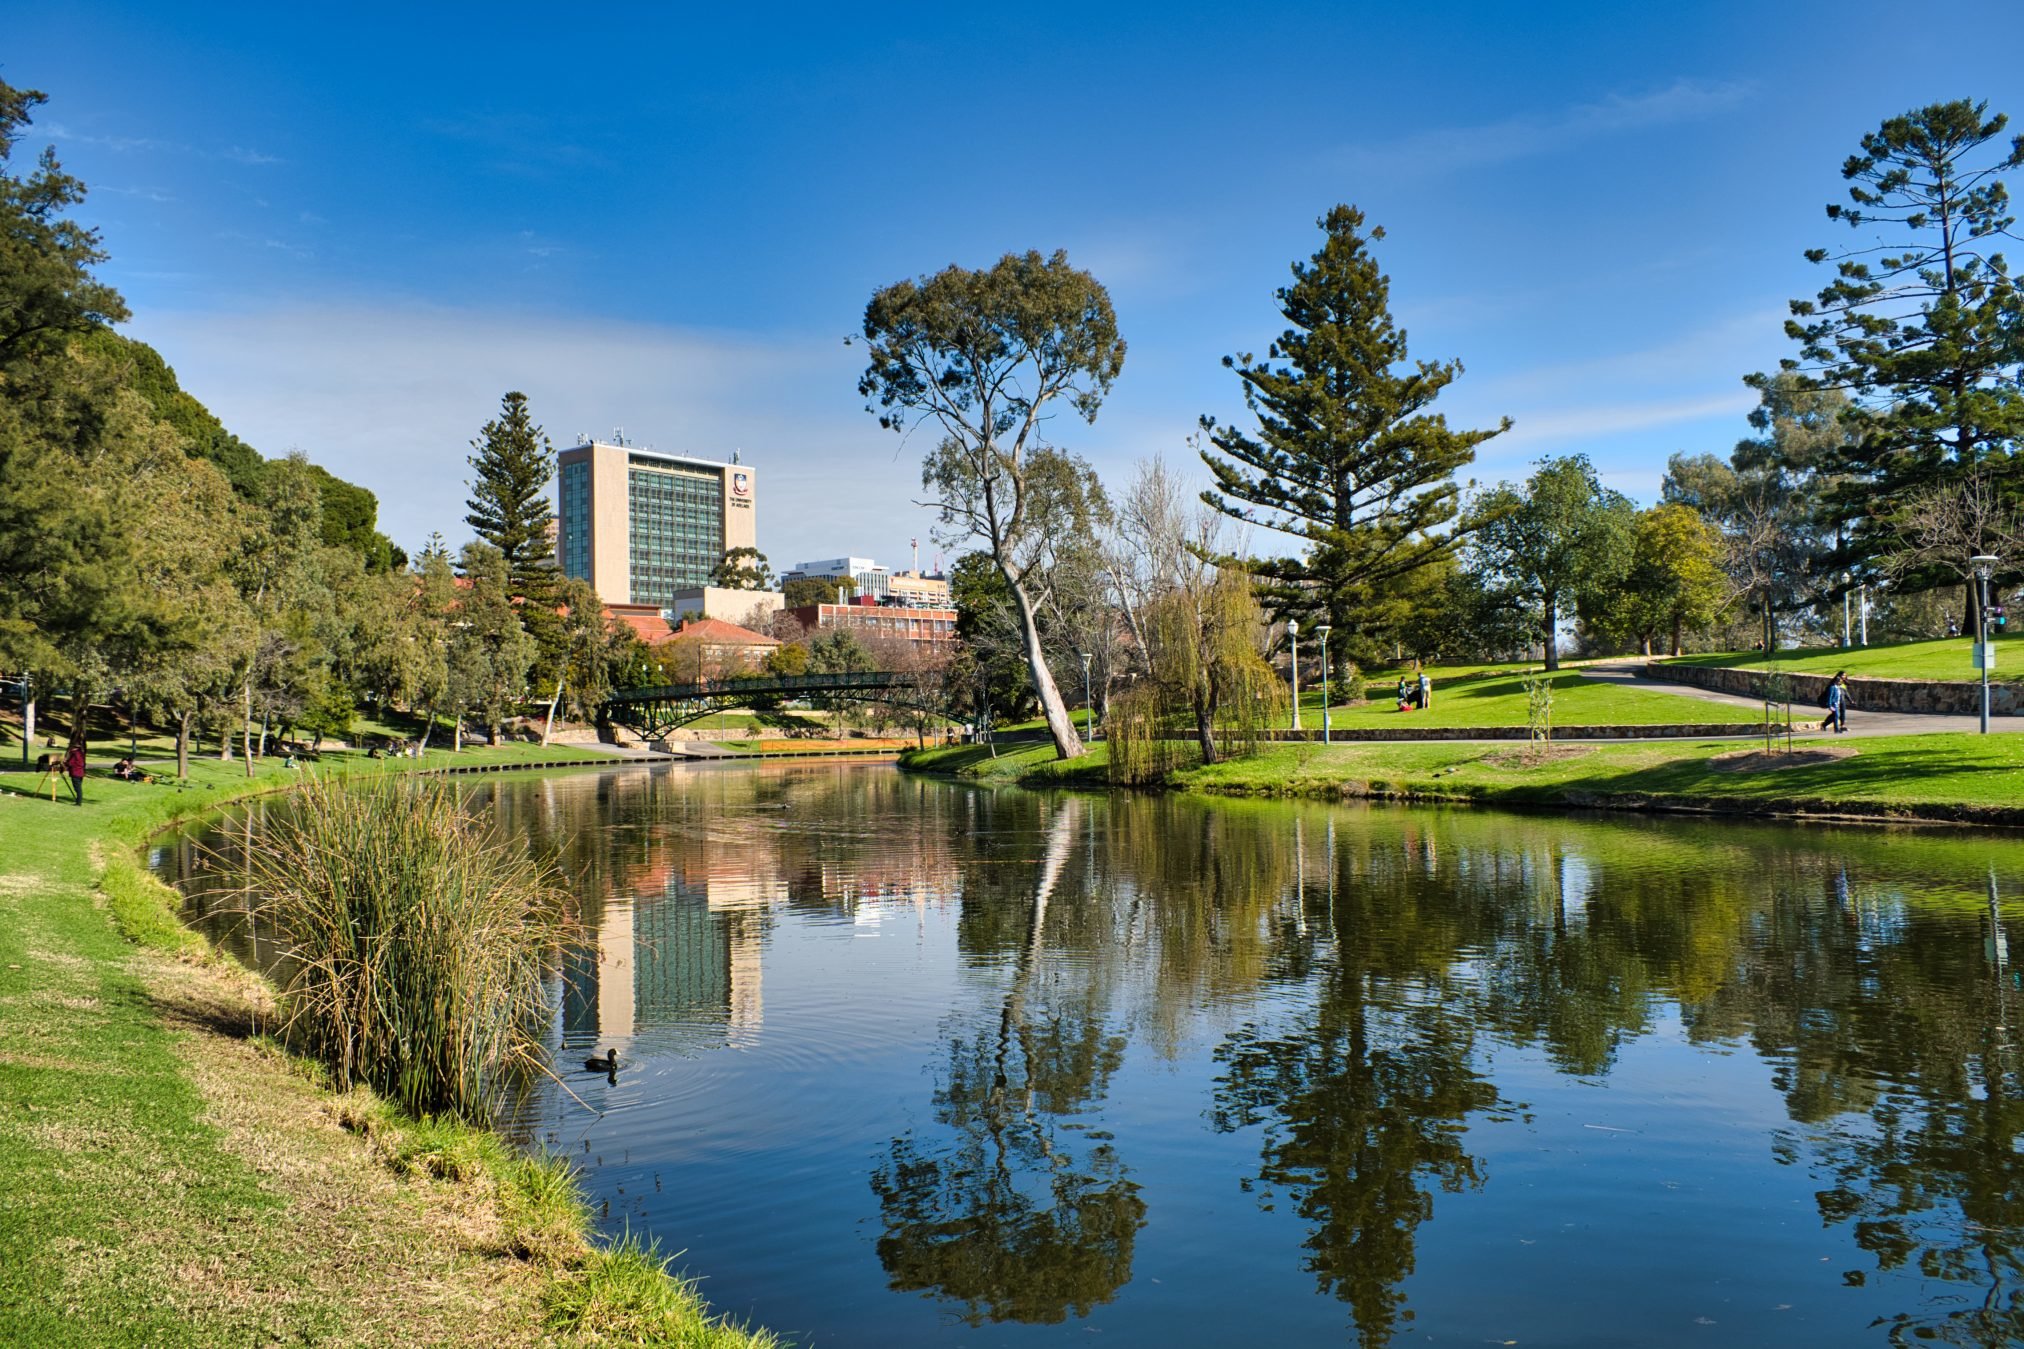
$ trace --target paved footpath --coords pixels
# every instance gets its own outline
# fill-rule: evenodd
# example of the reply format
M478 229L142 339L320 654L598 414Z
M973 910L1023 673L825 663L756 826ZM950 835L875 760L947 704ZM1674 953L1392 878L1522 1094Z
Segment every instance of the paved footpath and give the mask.
M1851 703L1848 715L1848 736L1884 736L1946 732L1976 732L1979 728L1978 716L1864 711L1859 703ZM1643 662L1588 666L1581 671L1586 677L1611 682L1634 683L1643 688L1742 708L1762 708L1761 700L1713 691L1687 684L1646 677ZM1796 703L1791 705L1795 734L1828 735L1818 729L1826 711L1817 705ZM2024 732L2024 716L1992 716L1991 732Z

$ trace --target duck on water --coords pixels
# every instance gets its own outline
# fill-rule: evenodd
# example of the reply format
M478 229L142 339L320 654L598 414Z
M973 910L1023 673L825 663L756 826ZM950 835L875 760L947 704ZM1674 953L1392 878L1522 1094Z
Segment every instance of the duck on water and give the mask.
M605 1073L615 1079L619 1067L620 1057L617 1048L608 1048L602 1056L594 1055L584 1061L585 1071Z

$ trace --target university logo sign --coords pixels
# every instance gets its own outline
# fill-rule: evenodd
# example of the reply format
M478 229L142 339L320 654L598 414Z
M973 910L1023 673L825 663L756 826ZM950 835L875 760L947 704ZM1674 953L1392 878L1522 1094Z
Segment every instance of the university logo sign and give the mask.
M732 475L732 491L735 496L748 496L750 492L750 474L742 472L737 472Z

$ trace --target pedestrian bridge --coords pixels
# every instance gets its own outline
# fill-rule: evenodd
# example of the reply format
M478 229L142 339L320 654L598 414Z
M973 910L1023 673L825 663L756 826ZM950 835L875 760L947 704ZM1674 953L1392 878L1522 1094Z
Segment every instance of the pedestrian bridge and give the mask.
M882 702L918 708L932 694L924 677L912 672L871 671L759 677L704 679L691 682L615 691L600 705L600 722L616 723L650 740L717 711L793 700L830 698Z

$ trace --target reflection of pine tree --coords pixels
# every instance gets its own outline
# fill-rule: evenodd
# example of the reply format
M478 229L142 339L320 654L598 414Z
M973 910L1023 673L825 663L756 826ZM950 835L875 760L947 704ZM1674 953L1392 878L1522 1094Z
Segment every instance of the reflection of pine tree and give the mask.
M1215 1125L1225 1131L1262 1123L1265 1137L1259 1183L1295 1193L1299 1213L1311 1226L1308 1265L1322 1288L1349 1303L1363 1346L1386 1345L1401 1320L1411 1320L1400 1284L1414 1269L1416 1230L1434 1212L1429 1183L1453 1193L1482 1184L1481 1168L1462 1143L1467 1115L1499 1105L1497 1093L1470 1065L1474 1042L1468 1023L1429 1001L1383 1010L1370 1004L1360 970L1333 973L1312 1027L1270 1038L1247 1026L1217 1051L1228 1070L1218 1085Z
M872 1176L886 1226L877 1249L895 1290L933 1292L964 1305L964 1322L1056 1323L1106 1302L1130 1279L1133 1248L1146 1208L1110 1144L1062 1136L1056 1121L1098 1101L1123 1058L1124 1040L1106 1030L1092 989L1051 988L1047 1010L1031 1006L1048 930L1049 900L1063 873L1082 805L1071 798L1055 814L1011 979L993 1031L951 1039L948 1072L935 1098L936 1116L948 1135L929 1144L908 1136L893 1140L889 1161Z

